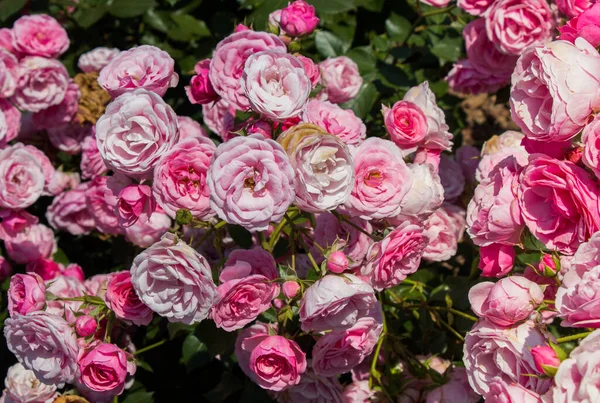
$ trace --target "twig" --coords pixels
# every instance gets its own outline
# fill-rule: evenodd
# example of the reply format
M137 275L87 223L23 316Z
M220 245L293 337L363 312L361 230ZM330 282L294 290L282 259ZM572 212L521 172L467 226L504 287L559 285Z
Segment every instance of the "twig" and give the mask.
M564 343L580 339L585 337L592 333L593 332L585 332L577 334L560 338L557 339L556 342L558 344Z
M167 341L168 340L164 339L160 341L148 346L142 348L133 353L134 357L135 356L143 353L153 349L162 345L166 343Z

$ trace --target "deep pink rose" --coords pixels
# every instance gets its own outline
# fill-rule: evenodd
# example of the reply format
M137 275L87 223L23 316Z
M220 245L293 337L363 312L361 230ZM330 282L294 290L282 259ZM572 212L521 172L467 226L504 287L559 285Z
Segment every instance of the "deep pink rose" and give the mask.
M496 1L494 0L458 0L458 7L462 9L468 13L472 15L477 16L484 14L487 9Z
M521 140L521 146L530 154L535 154L539 153L544 154L550 157L558 159L564 159L568 151L573 146L571 140L567 140L559 142L536 141L526 137Z
M494 93L509 83L509 77L496 76L489 72L476 67L470 59L468 60L460 60L454 64L452 69L445 78L449 86L453 91L464 94L476 95L482 93Z
M401 215L389 221L394 224L399 224L408 217L412 217L422 221L428 217L441 206L444 200L444 189L441 183L441 179L431 164L425 163L420 164L416 163L408 165L412 175L412 184L408 192L404 197L401 203Z
M252 376L252 373L249 367L250 357L252 350L247 349L247 347L254 347L254 343L244 344L244 341L255 336L261 336L276 335L278 330L278 323L270 323L254 322L256 323L243 329L238 333L235 344L235 355L238 361L239 366L248 377Z
M489 392L484 395L486 403L542 403L542 400L539 394L532 391L515 382L507 383L502 378L498 378L491 381Z
M26 268L26 272L30 273L34 273L40 276L43 280L47 281L52 280L59 276L61 270L59 264L49 259L43 258L31 262L27 264Z
M249 120L246 122L247 124L245 127L246 132L248 135L253 134L258 134L262 135L266 139L272 139L272 134L273 126L266 120Z
M72 383L77 373L77 356L79 349L74 331L62 317L42 312L34 312L27 315L16 314L5 320L4 333L8 348L25 368L32 370L40 381L47 384L56 384L60 387L65 383Z
M146 248L159 241L162 235L168 231L172 223L170 217L162 211L159 205L156 212L155 210L146 222L139 220L133 225L125 229L126 239L130 242L142 248Z
M41 56L51 58L56 58L66 51L70 44L67 32L58 21L49 15L41 14L21 16L14 24L12 30L12 42L13 46L16 51L28 56Z
M0 99L0 149L5 148L9 142L17 137L21 128L21 112L6 99Z
M362 276L368 279L373 288L379 291L398 285L409 275L417 271L425 249L429 241L422 226L413 224L409 221L406 221L388 234L382 241L374 243L369 250L367 257L367 263L361 268L360 272Z
M98 121L96 125L96 135L99 151L107 166L114 170L135 178L151 178L154 167L160 158L179 141L179 131L176 114L170 106L164 102L162 98L153 92L142 89L138 89L132 92L128 92L120 96L108 105L105 113Z
M582 159L583 163L593 171L596 177L600 177L600 118L594 118L584 129L582 135L582 141L584 146Z
M429 261L435 261L440 262L448 260L457 254L458 243L461 239L466 227L465 218L465 211L460 207L450 204L445 204L438 209L423 223L426 235L429 241L423 253L423 258Z
M33 121L35 125L38 129L44 129L56 127L71 122L78 110L78 103L80 95L79 87L77 85L73 80L70 80L63 100L62 102L58 104L37 112L32 115Z
M16 89L20 73L18 67L19 63L17 58L9 52L0 48L0 96L3 98L7 98L13 95Z
M362 317L367 316L377 303L373 289L366 283L354 275L346 274L343 277L329 274L317 281L305 291L301 301L299 315L302 329L306 332L312 331L341 330L352 326Z
M209 77L210 59L205 59L195 63L194 70L195 74L191 79L189 85L185 87L186 94L191 104L207 104L218 101L220 97L215 91Z
M100 72L97 82L114 98L126 93L142 88L157 94L162 97L169 87L175 87L178 83L179 77L174 71L174 61L168 53L154 46L143 45L121 52L113 57L110 61Z
M310 34L317 26L320 20L316 16L314 7L302 0L296 0L281 10L281 13L279 23L280 28L288 35L294 37L306 35Z
M8 311L11 317L15 314L25 315L31 312L42 310L46 303L46 299L45 295L46 289L43 279L36 274L16 274L11 277L10 284L7 295L8 303Z
M532 234L549 248L554 249L566 254L573 254L579 245L588 239L590 235L597 231L600 226L600 213L598 203L598 185L585 170L568 161L559 161L540 155L530 156L530 163L521 173L518 195L524 221Z
M55 251L56 245L53 230L42 224L36 224L27 227L11 236L4 237L5 247L9 258L19 264L24 264L44 258L50 258Z
M294 54L298 60L302 63L305 69L305 72L311 82L313 89L319 84L321 77L319 66L310 58L299 54Z
M399 147L403 149L410 149L414 147L418 144L423 141L428 132L428 128L427 119L423 111L414 103L407 101L398 101L393 105L391 109L382 104L382 111L386 128L393 142Z
M216 134L220 136L223 141L227 141L232 138L238 136L230 132L234 129L235 115L235 108L231 107L226 101L221 100L211 105L202 105L203 120L207 127Z
M85 275L81 266L75 263L71 263L67 265L67 267L62 270L60 274L63 276L75 278L81 282L83 282L85 278Z
M47 129L48 137L52 145L59 150L71 155L79 154L82 150L82 144L85 138L92 135L93 127L89 124L84 124L82 125L76 121L59 126Z
M576 37L581 37L587 40L592 46L597 47L600 45L600 5L596 4L586 10L578 16L571 19L566 24L558 28L561 34L557 39L569 41L574 44Z
M555 2L559 9L563 13L570 18L576 17L586 10L590 8L594 4L594 0L556 0Z
M87 315L83 315L76 318L75 327L78 336L83 337L88 337L96 333L98 323L94 317Z
M506 83L508 83L517 61L517 56L502 53L488 37L486 30L486 23L484 18L479 18L466 25L463 31L463 35L468 59L473 67L482 72L498 78L504 78Z
M251 231L263 231L267 229L270 221L280 221L294 199L294 172L288 157L281 146L273 140L265 139L260 134L254 134L246 137L237 137L218 146L213 157L207 176L207 181L210 191L210 200L211 208L216 211L220 218L232 224L238 224Z
M300 285L295 281L287 281L282 284L282 292L286 298L291 299L295 297L298 293L300 290Z
M147 306L141 302L134 290L131 280L131 274L128 270L111 274L108 280L106 293L104 297L108 308L114 312L118 318L126 321L130 321L139 326L146 326L152 321L153 315L153 311Z
M84 73L93 72L99 72L113 59L120 53L120 50L115 48L97 47L88 52L84 53L79 57L77 65Z
M128 360L133 358L128 356L128 354L116 345L107 343L93 343L81 349L78 358L78 363L80 374L79 381L88 388L96 392L100 392L104 395L111 396L115 396L121 394L125 386L126 376L135 374L135 364L129 364Z
M512 270L516 254L512 246L493 243L486 246L482 246L480 249L480 256L479 267L482 271L481 275L485 277L495 277L499 278L504 276Z
M302 121L320 126L330 134L337 136L345 143L349 145L359 145L366 137L366 127L360 118L357 117L351 109L343 109L338 106L327 101L322 101L315 99L311 99L307 104L302 116Z
M532 353L535 363L536 367L538 371L544 373L547 368L556 368L560 365L561 361L556 352L551 346L548 345L544 346L539 346L532 348Z
M28 370L19 362L9 367L4 381L5 387L1 400L5 403L30 402L51 403L59 396L56 385L42 383L35 375L32 371Z
M196 121L189 117L185 116L177 116L177 119L180 131L180 136L179 140L180 142L188 138L193 137L203 137L208 138L209 136L205 129Z
M11 209L19 209L28 207L37 201L43 192L45 180L43 171L39 160L27 150L27 148L20 143L14 145L0 150L0 207Z
M563 319L561 325L565 327L577 327L596 328L600 327L600 316L599 312L600 302L600 266L596 266L584 271L579 268L572 268L564 275L562 283L556 294L556 308L560 317Z
M152 189L146 185L138 185L135 184L124 187L119 193L116 208L116 212L122 227L129 227L139 220L146 222L155 210L156 202L152 195Z
M89 186L85 193L87 209L94 220L96 228L100 232L111 235L123 234L123 230L119 223L119 219L116 214L115 209L115 205L108 203L105 194L110 191L107 185L108 177L104 176L97 176L91 181Z
M404 161L401 151L395 144L388 140L373 137L366 140L352 150L354 160L355 182L350 197L345 206L351 214L366 219L377 219L396 216L400 213L402 200L408 192L412 184L412 173Z
M1 48L8 51L13 54L17 57L19 57L18 52L14 49L12 41L12 29L6 28L0 28L0 48Z
M340 57L329 58L319 64L321 71L321 77L325 92L329 101L337 104L346 102L357 96L363 84L363 79L360 74L356 63L351 59L345 56L338 56Z
M23 210L0 209L0 239L4 239L8 237L13 237L30 226L37 224L40 220L36 217Z
M257 246L249 250L243 249L237 249L232 251L227 258L219 275L219 281L222 283L229 281L243 279L252 275L261 275L270 280L275 280L280 277L275 261L271 253L268 252L260 247Z
M81 147L81 164L80 162L81 175L83 179L92 179L105 174L108 170L99 152L95 135L84 137Z
M12 100L18 108L24 110L32 112L38 112L49 107L60 104L65 97L70 80L66 69L63 64L56 60L35 56L29 56L20 60L19 69L19 78L18 85Z
M215 50L210 64L209 77L216 93L219 95L232 107L239 110L245 110L249 108L250 104L245 95L244 90L240 85L239 80L242 76L246 60L252 55L263 50L267 50L282 53L286 53L287 49L283 41L273 34L249 30L235 33L227 37L218 44Z
M89 189L90 182L85 182L73 189L62 193L55 197L52 203L48 208L46 212L46 217L51 226L56 230L61 230L66 231L74 235L80 235L90 233L95 227L95 222L90 212L87 208L85 192Z

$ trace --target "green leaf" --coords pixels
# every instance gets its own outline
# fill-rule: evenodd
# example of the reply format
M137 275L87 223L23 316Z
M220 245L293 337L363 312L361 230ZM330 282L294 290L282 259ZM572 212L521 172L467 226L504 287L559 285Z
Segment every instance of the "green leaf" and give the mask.
M185 14L171 13L171 19L175 22L176 26L171 29L166 34L171 38L178 41L188 41L205 37L210 36L210 31L205 22L197 19L190 15Z
M265 0L261 2L259 1L246 1L244 5L251 6L255 6L254 10L248 17L248 22L253 24L257 29L266 29L269 14L276 10L281 9L288 5L288 0Z
M431 49L431 53L432 53L440 59L440 64L443 64L448 61L453 62L457 61L460 57L462 48L463 41L461 37L445 37L439 41L435 43Z
M376 74L376 68L377 60L372 50L369 46L360 47L354 48L347 52L346 56L350 57L358 66L361 76L369 81L375 78Z
M150 9L156 6L157 4L155 0L114 0L110 6L108 11L112 15L119 18L130 18L143 15L145 13Z
M149 372L153 372L153 370L149 363L138 358L136 358L135 362L137 367L140 368L141 368Z
M227 228L228 232L233 239L236 244L243 248L248 249L253 246L252 234L241 226L235 225L227 224Z
M411 34L412 30L412 26L411 22L407 19L393 12L385 22L386 30L390 38L396 42L403 44L408 38Z
M373 12L377 12L378 13L382 11L385 0L355 0L355 4L368 10Z
M5 21L9 18L14 14L21 10L28 2L28 0L2 0L0 3L0 20Z
M53 255L53 260L58 263L62 264L66 266L70 263L68 258L62 249L58 248L54 254Z
M307 2L315 7L316 14L323 13L337 13L351 10L356 9L355 0L307 0Z
M89 28L97 22L104 17L107 11L106 5L102 4L96 6L85 6L77 7L76 11L72 14L74 19L80 27L85 28Z
M170 17L170 13L165 11L158 11L151 9L144 14L143 19L145 23L149 25L156 30L161 31L159 32L167 33L169 29L172 25L172 22Z
M361 119L365 119L375 104L377 100L378 96L378 92L375 86L371 83L365 83L362 87L359 92L355 98L341 105L343 108L347 108L352 109L355 114Z
M140 390L128 395L122 403L153 403L154 401L153 396L154 392L149 392L144 390Z
M169 335L169 339L172 340L180 334L193 332L195 328L195 326L191 325L189 325L177 322L170 322L167 324L167 328Z
M196 335L192 333L187 336L182 345L182 355L181 360L185 365L188 372L191 372L193 369L201 367L211 361L206 344L200 341Z
M334 57L342 55L349 49L349 46L342 41L339 37L329 32L325 31L318 31L315 38L315 45L319 53L325 57Z

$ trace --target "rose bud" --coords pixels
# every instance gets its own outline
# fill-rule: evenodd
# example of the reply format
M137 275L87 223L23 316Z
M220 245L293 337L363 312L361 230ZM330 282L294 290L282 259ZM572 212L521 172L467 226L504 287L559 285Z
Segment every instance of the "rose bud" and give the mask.
M327 266L328 270L334 273L341 273L345 271L348 267L349 263L348 259L344 253L340 251L335 251L330 254L327 260Z
M531 351L535 364L536 368L541 372L549 376L554 376L561 361L556 352L552 347L548 346L537 346L531 349Z
M97 328L97 322L94 317L87 315L79 316L76 320L75 325L77 334L81 337L88 337L94 334Z
M283 283L282 287L282 291L285 296L290 299L296 296L300 290L300 286L297 282L293 281L287 281Z
M554 277L560 270L560 260L551 255L545 254L542 258L538 264L538 272L543 275L549 277Z

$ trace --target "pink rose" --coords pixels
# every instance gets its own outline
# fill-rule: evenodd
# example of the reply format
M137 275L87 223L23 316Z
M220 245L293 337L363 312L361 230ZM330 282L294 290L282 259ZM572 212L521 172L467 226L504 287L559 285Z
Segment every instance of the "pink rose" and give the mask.
M400 213L402 201L412 185L412 173L405 163L400 149L390 141L373 137L367 139L352 151L354 162L355 182L350 197L345 206L351 214L366 219L377 219L396 216Z
M83 315L76 318L75 327L78 336L86 338L95 334L97 329L97 322L95 318L91 316L87 315Z
M534 377L528 375L542 375L535 369L535 362L531 353L531 348L541 345L547 345L547 337L531 320L514 327L503 328L485 320L480 320L465 337L464 352L464 362L471 387L481 395L486 395L490 390L490 384L497 377L508 383L515 382L531 391L541 394L547 392L552 380L538 376Z
M28 263L26 267L26 273L34 273L40 276L43 280L47 281L55 279L56 277L60 275L61 268L60 268L59 264L49 259L44 258Z
M585 39L594 47L598 47L600 44L600 5L595 4L590 8L584 11L580 15L573 18L564 25L558 28L561 34L558 39L567 41L574 43L577 37L581 37Z
M260 274L246 276L241 279L237 279L229 280L217 287L219 298L218 302L214 305L211 311L211 317L214 321L216 326L230 332L242 328L247 324L253 321L262 313L269 309L272 301L279 294L280 289L278 284L270 281L270 279Z
M19 56L13 46L12 39L13 41L12 29L6 28L0 28L0 48L4 49L13 54L17 57L19 57Z
M0 207L11 209L19 209L28 207L37 201L43 191L45 179L41 164L21 143L0 150Z
M327 275L317 281L305 291L301 301L299 313L302 330L306 332L312 331L341 330L352 326L362 317L367 316L377 303L373 289L366 283L352 274L346 274L343 276Z
M462 9L468 13L472 15L477 16L484 14L487 9L496 1L494 0L458 0L458 7Z
M21 113L17 108L12 105L12 103L5 99L0 99L0 149L5 148L9 142L17 137L21 128Z
M18 363L9 368L4 382L6 388L2 397L2 401L6 403L29 402L51 403L58 397L57 386L52 384L48 385L39 381L31 370L27 370L22 364Z
M516 255L513 247L496 243L493 243L486 246L482 246L479 251L480 255L479 267L482 271L481 275L485 277L494 277L501 278L510 272L513 267Z
M25 315L31 312L42 310L46 303L46 298L45 296L46 288L42 278L36 274L14 274L11 278L7 296L8 300L8 311L11 317L16 314Z
M108 105L105 113L98 121L96 125L96 134L99 151L107 166L112 169L138 179L152 177L152 172L159 159L179 141L179 131L176 114L170 106L164 102L162 98L156 94L142 89L138 89L132 92L128 92L120 96Z
M186 94L191 104L207 104L218 101L220 97L215 91L209 77L210 59L205 59L195 63L194 70L195 74L190 81L190 85L185 87Z
M412 183L408 192L404 197L401 203L401 215L389 221L397 222L395 221L402 221L407 217L413 217L423 221L441 206L444 200L444 190L439 176L435 171L433 166L425 163L421 164L414 163L409 165L409 168L412 173Z
M543 302L544 296L541 287L524 277L518 276L513 276L501 279L497 283L487 282L479 283L470 289L469 294L469 300L472 310L476 315L489 321L499 326L508 327L512 326L528 318L539 305Z
M175 238L174 234L166 233L161 240L142 252L134 259L131 269L131 279L135 291L142 302L159 315L165 317L171 322L180 322L188 324L200 322L208 317L209 311L218 299L217 289L212 280L212 275L210 267L206 259L181 240Z
M349 261L346 255L341 251L335 251L330 253L330 254L327 258L327 269L334 273L339 274L343 272L348 269L349 265Z
M585 271L571 268L564 276L562 283L556 294L556 309L559 315L562 319L561 325L564 327L577 327L596 328L600 327L600 315L598 314L600 301L600 266L596 266Z
M382 104L382 111L386 128L393 142L399 147L403 149L410 149L423 141L428 132L427 118L421 109L415 104L408 101L398 101L390 109Z
M270 280L277 280L280 276L275 261L271 253L268 252L260 247L257 246L249 250L243 249L237 249L232 251L227 258L219 275L219 282L224 283L230 281L243 279L252 275L261 275Z
M77 172L71 172L67 173L57 170L56 170L53 177L51 181L47 186L47 192L51 195L55 196L66 190L75 188L81 183L79 175Z
M548 346L539 346L532 348L532 353L535 363L536 367L539 372L544 373L549 369L556 369L560 365L561 361L556 352L551 346L547 345Z
M19 62L15 56L6 50L0 48L0 97L7 98L13 95L16 89L20 73L18 68Z
M261 51L267 50L280 53L286 53L287 49L283 41L273 34L249 30L235 33L227 37L218 44L215 50L210 64L209 77L216 93L220 96L232 107L239 110L247 110L250 104L244 92L244 88L240 85L239 80L242 76L246 61L250 56Z
M237 137L218 146L214 154L207 176L207 181L210 192L210 201L211 207L218 215L222 219L231 224L238 224L251 231L263 231L267 229L270 221L280 221L294 199L294 172L288 157L281 146L273 140L265 139L260 135L254 134L246 137Z
M573 256L561 256L560 262L562 267L561 270L564 274L571 270L578 272L580 277L585 272L599 265L600 265L600 232L595 232L588 240L588 241L581 244Z
M36 224L27 227L11 236L4 237L4 245L10 259L17 263L24 264L44 258L50 258L56 249L56 244L53 231L49 228L42 224Z
M12 275L13 271L12 267L10 263L7 259L2 256L0 256L0 281L4 281L4 280Z
M126 239L130 242L142 248L147 248L159 240L169 229L172 223L170 217L162 211L159 207L150 217L146 222L139 220L133 225L125 229Z
M342 387L337 377L325 377L317 375L309 367L301 378L299 384L291 388L287 391L279 395L278 402L282 403L305 402L312 402L317 401L320 403L343 403Z
M50 160L46 154L37 148L31 145L26 145L24 148L35 158L38 160L41 165L44 176L44 182L45 182L43 195L53 195L50 191L51 186L50 185L56 173L56 171Z
M489 403L542 403L542 400L539 394L532 391L515 382L508 383L500 378L492 380L489 388L489 392L485 394L485 401Z
M357 117L351 109L343 109L338 106L327 101L322 101L315 99L311 99L307 104L302 116L302 121L320 126L328 133L337 136L345 143L349 145L359 145L366 137L366 127L360 118Z
M327 98L330 102L338 104L346 102L357 96L363 84L363 80L359 72L357 64L352 60L345 56L341 56L333 58L329 58L319 64L321 71L322 82Z
M114 98L126 93L141 89L155 93L162 98L169 87L175 87L178 83L179 77L174 71L174 61L168 53L154 46L143 45L121 52L113 57L110 61L100 72L97 82Z
M600 75L600 55L584 38L577 38L574 44L564 41L555 41L545 46L531 47L520 57L512 77L511 100L511 114L515 122L523 131L528 138L538 141L557 142L571 139L588 123L588 119L595 108L600 107L600 79L596 80ZM572 80L572 77L588 77L592 78L584 80Z
M321 74L318 65L314 63L314 62L311 58L298 54L294 54L299 61L303 64L306 74L311 82L313 89L319 84L321 78Z
M459 93L474 95L482 93L494 93L509 83L508 77L496 76L489 71L482 70L481 67L477 68L473 63L471 59L467 60L460 60L454 64L452 69L448 74L445 79L452 90ZM473 59L481 58L478 56Z
M80 96L79 86L72 80L70 80L63 100L61 103L47 108L33 114L32 116L35 126L39 129L53 128L71 122L78 110L78 103Z
M600 174L600 124L599 126L600 118L594 118L584 129L582 135L582 141L584 145L583 155L582 159L584 164L592 170L598 178Z
M249 339L255 336L261 336L276 335L278 330L278 323L270 323L254 322L256 323L239 331L235 344L235 353L240 369L249 377L253 375L249 367L250 357L252 350L248 350L248 346L253 348L254 343L248 343L248 345L244 344L245 340Z
M37 217L30 214L24 210L17 210L1 209L0 207L0 239L4 239L7 237L13 237L30 226L36 224L40 221Z
M83 179L92 179L105 174L108 170L99 152L95 135L84 137L82 144L81 145L81 164L80 162L81 175Z
M63 276L61 272L59 275L47 282L47 292L61 298L74 298L84 296L86 289L82 281L74 277ZM72 325L75 323L77 316L75 315L80 309L83 303L79 301L62 301L57 300L53 301L48 301L45 312L63 317Z
M156 202L152 195L152 189L146 185L138 185L134 184L127 186L121 190L118 195L118 199L116 207L116 212L121 226L125 227L129 227L139 220L145 223L155 210Z
M576 17L588 9L594 4L594 0L556 0L556 4L561 12L570 18Z
M77 373L77 356L79 349L74 331L63 318L43 312L33 312L27 315L21 315L17 314L5 320L4 333L8 348L25 368L32 370L37 378L45 384L56 384L60 387L66 383L72 383Z
M51 58L56 58L62 54L68 49L70 42L66 31L57 20L48 15L42 14L20 16L14 24L12 30L12 42L13 46L16 51L28 56L41 56Z
M281 10L281 13L279 23L280 28L288 35L294 37L306 35L310 34L317 26L320 20L315 14L315 8L311 5L302 0L296 0Z
M382 241L374 243L369 250L367 257L367 263L361 268L360 272L362 276L368 279L373 288L379 291L395 286L401 283L407 276L416 272L418 268L425 249L429 241L422 226L412 224L409 220L392 230Z
M123 230L119 224L119 220L116 214L114 205L107 202L105 194L110 191L107 186L108 177L104 176L97 176L91 181L89 186L85 192L86 204L88 210L94 221L97 230L105 234L114 235L122 234Z
M525 225L521 213L521 209L517 196L520 168L515 158L509 156L496 166L486 178L475 188L475 193L467 208L467 231L474 243L480 246L485 246L495 243L501 243L507 245L514 245L518 244Z
M92 133L92 126L88 124L81 125L76 121L64 124L60 126L47 129L49 139L52 145L59 150L71 155L75 155L80 153L82 149L82 143L84 139Z
M484 153L478 166L475 175L477 181L482 182L488 178L498 165L504 165L508 164L504 160L508 159L521 171L523 167L528 164L529 154L524 147L520 146L516 147L510 146L501 148L499 151L492 153ZM503 170L506 168L498 168Z
M75 263L71 263L67 265L67 267L62 270L60 274L63 276L75 278L81 282L83 282L85 278L85 275L83 271L82 267Z
M295 297L297 295L300 290L300 285L295 281L287 281L282 284L282 292L286 298L291 299Z
M110 274L99 274L89 278L85 280L84 285L86 289L86 293L93 296L98 296L103 298L105 294L108 280Z
M109 396L115 396L121 394L125 386L126 376L135 374L135 364L128 362L129 358L127 353L117 346L113 344L105 343L93 343L81 349L78 358L78 363L80 374L78 381L94 392L100 392L104 395Z
M132 322L138 326L147 326L152 320L153 316L153 312L149 307L142 303L136 294L131 281L131 274L128 270L111 274L108 280L106 293L104 297L108 308L114 312L119 319Z
M48 208L46 212L46 217L51 226L56 230L63 230L75 235L89 234L95 227L95 221L87 208L85 192L88 190L90 182L85 182L73 189L62 193L55 197L52 203Z
M502 53L488 37L486 30L486 23L484 18L479 18L466 25L463 31L467 56L472 66L476 69L482 72L498 78L504 78L507 85L517 62L517 56Z
M521 140L521 146L530 154L535 154L539 153L544 154L550 157L558 159L564 159L569 149L571 149L573 145L571 140L567 140L559 142L536 141L526 137Z
M235 108L231 107L226 101L221 100L211 105L202 105L203 120L207 127L216 134L220 136L223 141L227 141L237 135L230 133L234 128L235 114L236 113Z
M196 121L189 117L185 116L177 116L178 125L180 130L180 142L188 138L195 137L202 137L209 138L208 134L204 128Z
M423 258L429 261L443 262L456 255L459 242L465 230L465 211L460 207L449 204L445 204L437 210L423 223L426 237L430 240L423 253Z
M79 57L77 65L84 73L95 72L99 72L115 58L120 52L120 50L115 48L97 47L88 52L84 53Z
M29 56L20 60L19 69L19 78L18 85L12 100L18 108L24 110L32 112L38 112L49 107L60 104L64 100L70 80L66 68L59 61L36 56Z
M273 127L268 121L264 120L249 120L245 128L246 132L248 135L256 133L262 135L266 139L272 139L272 133Z
M558 161L539 154L530 158L530 163L521 173L518 195L524 221L532 234L549 248L554 249L566 254L573 254L579 245L600 228L600 213L598 203L598 185L585 170L568 161Z
M452 202L457 200L463 193L465 186L465 178L462 172L461 166L452 158L445 154L442 154L440 158L439 171L440 180L444 190L444 197L445 201Z
M423 3L434 7L440 8L448 6L448 4L452 1L450 0L419 0Z
M377 398L376 395L377 395L376 391L370 389L368 380L361 381L355 381L344 388L342 395L342 402L361 403L368 403L372 401Z

